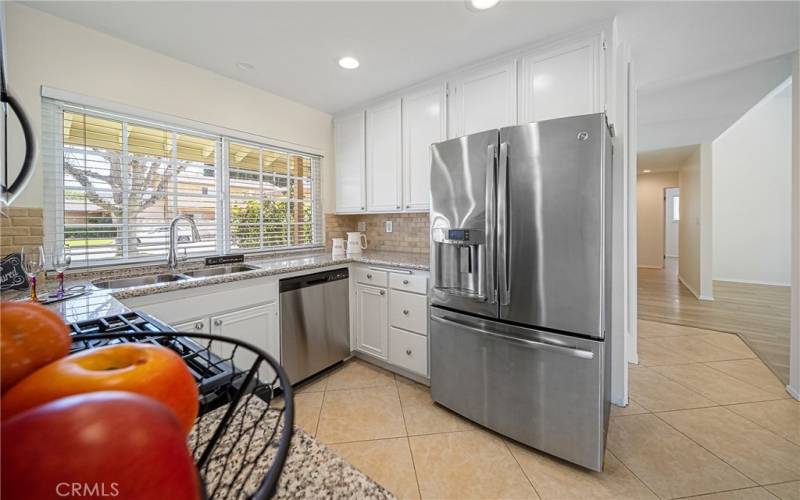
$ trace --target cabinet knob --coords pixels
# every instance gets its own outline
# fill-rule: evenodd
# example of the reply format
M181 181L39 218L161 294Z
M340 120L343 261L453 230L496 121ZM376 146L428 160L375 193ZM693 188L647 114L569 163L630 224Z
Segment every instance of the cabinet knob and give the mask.
M217 326L221 326L223 322L221 319L217 319L215 320L214 321L214 325Z
M412 354L412 350L411 349L407 349L405 352L406 352L406 354L410 356Z
M373 277L371 273L369 273L366 275L367 279L372 279L372 277Z
M385 293L385 290L380 290L380 295L385 295L386 291Z
M408 279L405 279L401 282L405 285L408 285L409 284L409 280Z
M202 330L204 326L204 323L201 321L199 321L195 323L194 328L197 330Z
M403 314L407 316L409 314L409 310L408 309L404 309L402 312Z

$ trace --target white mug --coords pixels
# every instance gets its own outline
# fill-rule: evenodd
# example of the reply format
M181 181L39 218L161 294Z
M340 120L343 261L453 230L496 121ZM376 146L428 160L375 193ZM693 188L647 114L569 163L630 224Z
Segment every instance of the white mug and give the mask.
M347 246L346 250L348 254L358 254L362 253L362 250L367 249L367 242L366 237L363 233L357 232L347 232Z
M344 238L332 238L332 254L334 258L339 257L344 257L346 250L345 251L346 246Z

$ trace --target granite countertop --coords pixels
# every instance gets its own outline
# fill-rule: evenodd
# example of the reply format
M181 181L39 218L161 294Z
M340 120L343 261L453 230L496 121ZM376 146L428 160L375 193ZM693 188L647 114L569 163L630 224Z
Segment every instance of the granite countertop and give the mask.
M336 265L344 265L355 262L371 265L427 271L429 267L429 254L367 251L361 255L334 259L329 252L316 252L294 253L277 256L246 256L245 263L259 267L254 270L230 274L118 289L99 289L90 285L91 281L105 280L168 273L180 273L204 267L201 262L185 263L172 272L164 265L109 268L100 270L78 270L66 273L65 287L86 287L84 295L48 305L69 322L76 322L130 311L120 300L149 295L250 279L313 270ZM24 300L28 291L11 291L2 293L2 300ZM44 290L53 290L57 287L54 281L48 280L39 286Z

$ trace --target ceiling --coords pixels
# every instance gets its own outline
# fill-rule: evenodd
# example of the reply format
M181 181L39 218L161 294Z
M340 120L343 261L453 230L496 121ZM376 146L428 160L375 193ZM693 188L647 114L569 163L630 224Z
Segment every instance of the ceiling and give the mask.
M678 170L681 166L685 165L690 156L694 153L699 146L695 145L685 146L637 153L637 167L639 175L646 175L650 173L672 172ZM642 170L649 170L652 172L644 173Z
M633 47L637 82L645 89L657 89L688 78L719 73L782 54L798 47L798 20L800 16L798 2L543 2L505 1L485 12L471 12L462 0L433 2L82 2L28 2L30 6L322 110L333 113L504 51L618 16L620 28ZM336 61L345 54L359 58L362 67L351 72L338 67ZM246 72L237 67L237 61L252 64L254 69Z

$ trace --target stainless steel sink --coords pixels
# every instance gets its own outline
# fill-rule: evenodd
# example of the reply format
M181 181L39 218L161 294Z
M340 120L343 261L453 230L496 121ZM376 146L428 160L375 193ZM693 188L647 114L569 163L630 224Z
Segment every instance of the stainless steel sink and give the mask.
M244 264L235 264L229 265L205 268L182 273L192 278L209 277L243 272L258 269L258 267Z
M151 285L179 281L189 279L189 277L182 274L163 274L159 275L155 275L136 277L93 282L94 286L103 289L113 289Z

